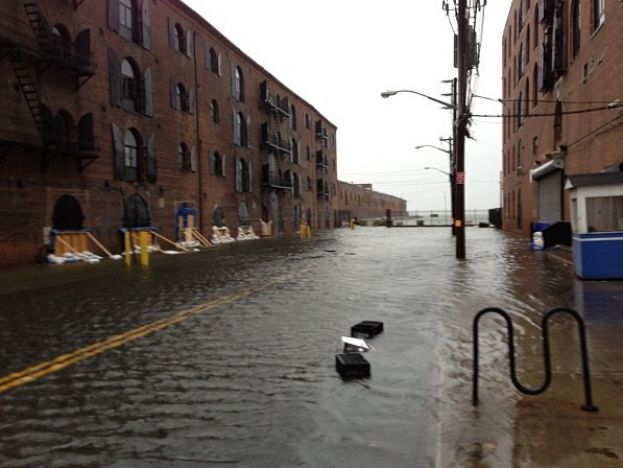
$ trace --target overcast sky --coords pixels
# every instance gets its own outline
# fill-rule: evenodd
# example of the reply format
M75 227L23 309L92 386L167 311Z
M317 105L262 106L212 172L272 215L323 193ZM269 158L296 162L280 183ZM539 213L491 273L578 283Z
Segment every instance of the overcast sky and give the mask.
M432 166L448 172L448 155L431 148L415 150L414 146L427 144L440 146L439 137L451 136L451 112L422 97L404 93L385 99L380 96L381 90L410 89L444 100L450 85L440 81L457 77L453 65L453 30L439 0L317 0L305 2L289 0L184 0L237 46L337 126L338 179L348 182L373 184L375 190L406 198L409 210L450 209L449 178L440 172L423 169ZM466 152L466 209L487 209L500 206L501 134L502 127L500 118L476 118L471 130L477 141L468 142ZM490 0L485 8L482 54L475 93L494 98L501 97L501 36L511 0ZM474 98L472 113L500 114L501 104Z

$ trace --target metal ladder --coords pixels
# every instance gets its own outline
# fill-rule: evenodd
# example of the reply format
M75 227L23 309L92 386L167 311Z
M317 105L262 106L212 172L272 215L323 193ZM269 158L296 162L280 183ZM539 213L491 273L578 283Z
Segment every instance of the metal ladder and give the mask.
M550 385L552 381L549 335L549 319L556 314L570 314L577 322L580 341L585 403L581 406L581 410L594 412L598 411L598 407L592 403L591 384L584 321L575 310L564 307L553 308L545 314L542 320L543 351L545 380L540 387L533 389L526 387L519 382L516 375L514 336L512 321L510 315L502 309L494 307L489 307L478 312L473 321L473 383L472 402L475 407L479 404L478 391L479 367L479 353L478 324L480 319L487 313L494 313L502 316L506 322L508 332L510 377L513 384L520 392L529 395L538 395L546 391Z
M41 134L43 132L44 120L40 95L28 70L24 64L21 54L17 51L12 51L9 55L9 59L11 63L20 88L38 129Z

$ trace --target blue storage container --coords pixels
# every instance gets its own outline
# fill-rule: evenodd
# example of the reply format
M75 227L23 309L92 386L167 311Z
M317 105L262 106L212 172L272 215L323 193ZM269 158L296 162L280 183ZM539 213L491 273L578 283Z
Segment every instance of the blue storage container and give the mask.
M591 280L618 279L623 279L623 232L597 232L595 233L573 234L573 255L576 275L582 279Z

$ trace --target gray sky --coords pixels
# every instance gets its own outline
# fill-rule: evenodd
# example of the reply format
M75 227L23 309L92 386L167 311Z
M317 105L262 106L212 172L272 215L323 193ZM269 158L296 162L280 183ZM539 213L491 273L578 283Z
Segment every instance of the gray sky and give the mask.
M448 156L434 149L414 150L415 145L445 145L437 139L451 135L451 112L422 97L404 93L385 99L380 97L381 90L410 89L444 100L451 98L441 96L451 88L440 81L457 76L452 62L453 34L449 20L441 8L441 0L389 0L379 1L317 0L306 2L287 0L183 0L229 39L297 94L309 102L338 127L337 138L338 178L346 182L373 183L375 190L406 198L409 210L439 209L450 208L448 176L436 171L423 169L429 165L448 171ZM502 127L500 118L476 118L471 130L477 141L468 141L466 153L466 209L486 209L500 206L501 134ZM490 0L485 8L485 14L480 71L474 93L495 98L501 97L501 36L511 0ZM501 104L474 98L472 113L501 114Z

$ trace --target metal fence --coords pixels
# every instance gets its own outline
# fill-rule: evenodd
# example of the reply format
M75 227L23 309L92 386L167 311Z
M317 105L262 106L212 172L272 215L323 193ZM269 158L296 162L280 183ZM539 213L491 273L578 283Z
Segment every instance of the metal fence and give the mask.
M406 216L394 217L393 220L395 226L420 226L424 227L437 226L450 226L452 223L452 211L437 210L421 211L409 211ZM468 226L478 225L480 223L489 223L489 210L465 210L465 225Z

